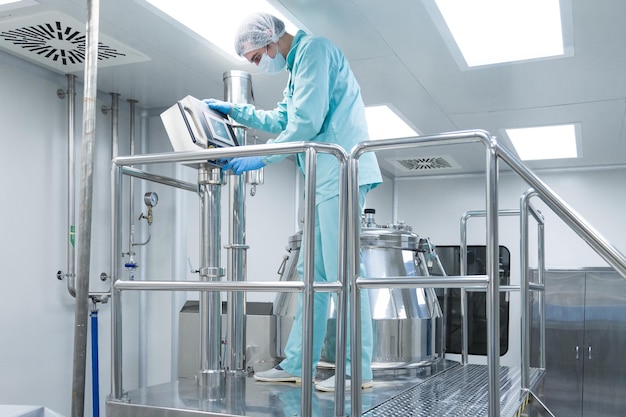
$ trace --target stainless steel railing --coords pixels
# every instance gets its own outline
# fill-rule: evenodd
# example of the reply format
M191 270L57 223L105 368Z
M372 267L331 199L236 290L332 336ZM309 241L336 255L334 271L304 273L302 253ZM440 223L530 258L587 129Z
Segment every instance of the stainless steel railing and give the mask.
M540 224L540 239L543 233L542 217L528 207L528 198L537 196L602 257L626 279L626 257L610 244L515 156L486 131L476 130L420 137L364 142L358 144L351 150L349 183L350 189L350 208L353 220L349 224L350 248L352 266L350 274L352 327L352 357L354 361L358 360L361 348L360 321L360 288L385 288L396 283L387 283L383 280L363 280L358 275L359 256L358 209L358 163L360 156L367 152L418 147L481 142L485 147L486 157L485 169L486 173L486 231L487 325L488 387L489 417L498 417L500 413L499 358L499 296L500 291L498 267L498 164L501 159L533 189L522 197L520 210L522 241L522 251L528 252L528 213L530 212ZM524 328L529 328L528 310L528 293L531 289L539 292L542 298L543 277L540 273L537 283L530 283L527 255L522 258L522 300L524 311ZM352 393L351 401L353 415L361 416L361 373L357 366L352 372ZM528 345L529 335L525 329L523 336L525 347L522 353L522 387L527 390L529 361ZM449 283L449 287L470 288L468 276L462 274ZM404 279L407 286L439 286L445 278L426 283L420 283L421 279ZM540 344L543 353L545 341L542 337ZM538 261L543 265L543 254ZM543 366L546 359L541 359Z
M185 291L213 292L218 291L248 291L303 292L303 356L301 409L303 416L312 417L312 392L313 296L316 291L339 293L337 309L337 354L336 377L338 381L345 381L346 334L345 296L348 284L347 273L348 248L345 240L347 235L348 175L348 157L346 152L338 145L304 142L286 144L258 145L241 147L141 155L114 158L112 162L112 177L111 268L113 287L111 299L112 309L112 361L111 400L123 401L122 368L122 325L121 292L132 290ZM169 281L121 281L121 263L120 258L122 218L122 181L124 174L191 191L198 191L196 185L139 170L128 166L163 163L200 162L234 157L271 155L305 153L305 205L304 228L304 278L303 282L271 282ZM339 265L337 283L314 283L314 245L316 172L317 153L326 153L336 157L339 165ZM343 415L345 406L344 384L337 384L335 395L336 416Z

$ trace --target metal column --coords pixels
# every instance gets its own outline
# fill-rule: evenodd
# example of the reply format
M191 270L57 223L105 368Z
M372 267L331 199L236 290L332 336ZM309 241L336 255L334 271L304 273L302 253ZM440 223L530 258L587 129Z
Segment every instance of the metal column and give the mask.
M83 101L83 128L79 218L78 233L77 270L73 365L71 412L71 417L80 417L84 415L85 377L86 369L87 328L89 309L89 285L92 209L93 185L93 152L95 133L97 86L97 71L99 16L99 0L88 0L87 11L85 69L85 79Z
M198 170L199 193L201 202L200 213L201 218L200 277L200 281L218 281L223 274L223 270L220 266L220 248L221 244L220 221L220 189L223 183L221 169L211 167L207 164L202 164ZM199 301L200 321L200 369L198 375L198 382L200 386L207 389L206 394L211 398L221 398L220 390L223 386L224 371L221 366L221 304L220 293L216 291L210 292L201 292Z
M232 281L246 281L247 275L246 215L245 210L246 190L245 181L246 175L229 175L229 242L226 247L228 251L227 264L227 278ZM245 310L246 298L244 292L229 292L227 296L227 317L226 350L224 361L226 370L237 373L246 371L245 356L246 341L245 336ZM228 71L223 74L224 88L224 97L226 101L244 104L253 103L253 98L250 74L242 71ZM235 124L233 128L238 142L243 145L247 145L246 127Z

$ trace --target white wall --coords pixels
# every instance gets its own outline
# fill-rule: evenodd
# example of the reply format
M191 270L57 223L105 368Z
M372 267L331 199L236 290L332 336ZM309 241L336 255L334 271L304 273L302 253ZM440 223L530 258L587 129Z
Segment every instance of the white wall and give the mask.
M66 271L67 213L67 101L57 98L57 89L67 89L67 78L0 53L0 116L3 150L0 154L0 184L5 200L2 210L2 264L4 271L3 290L0 294L0 358L0 404L41 404L69 417L72 394L74 319L74 299L68 294L65 283L56 279L57 270ZM136 273L137 279L198 279L189 270L187 258L196 269L198 265L198 199L196 194L135 180L136 194L134 221L136 225L136 242L144 242L148 236L146 221L136 221L140 212L147 213L141 199L144 191L156 191L160 198L150 230L150 244L135 249L140 267ZM186 299L197 299L197 294L153 292L143 294L123 293L124 333L124 390L170 381L177 365L176 355L177 313ZM247 196L248 252L248 273L251 280L278 279L277 272L289 235L293 234L296 214L296 169L291 161L266 168L265 184L257 187L256 196ZM108 93L99 93L94 155L93 216L90 290L107 291L109 286L98 279L101 272L110 273L110 200L111 118L99 111L101 106L112 104ZM171 151L169 143L157 113L143 116L139 107L136 116L136 149L150 153ZM100 400L102 414L106 395L110 394L110 304L99 306ZM129 154L129 108L123 91L121 95L119 117L120 155ZM191 168L171 165L153 165L146 170L196 183L196 171ZM78 84L76 100L76 168L79 175L82 131L82 85ZM87 363L85 415L91 417L91 367ZM222 215L222 245L228 244L227 215ZM124 224L122 251L128 252L128 221L126 217ZM228 189L226 185L222 190L222 208L226 214ZM249 299L274 299L272 294L250 294ZM222 249L222 266L226 268L226 251ZM145 344L146 355L139 355L140 347ZM128 217L126 200L123 215ZM88 346L87 359L92 355Z
M0 404L41 404L69 416L71 400L72 358L74 327L74 299L68 294L65 283L56 279L57 270L67 272L66 259L68 236L66 208L67 204L67 101L57 98L57 88L67 89L66 78L0 55L0 121L3 149L0 153L0 185L4 198L2 208L2 245L3 289L0 293L0 358ZM110 119L99 112L96 126L98 139L94 146L93 222L91 268L91 290L105 292L108 287L97 279L101 272L108 272L110 268L108 220L109 204ZM80 139L82 135L82 85L77 85L76 114L77 158L80 158ZM99 357L108 359L108 305L100 313L100 332L104 335ZM102 367L103 393L109 390L107 365ZM120 114L120 126L128 126L128 116ZM90 413L91 394L88 388L86 403ZM97 107L111 102L99 100ZM88 368L87 381L91 378ZM122 104L122 111L128 108Z

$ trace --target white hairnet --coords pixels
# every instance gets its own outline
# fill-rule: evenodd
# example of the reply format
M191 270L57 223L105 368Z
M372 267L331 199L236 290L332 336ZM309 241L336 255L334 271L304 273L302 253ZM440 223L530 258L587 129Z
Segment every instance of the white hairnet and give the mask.
M240 25L236 33L235 40L235 48L236 52L239 56L243 56L247 52L267 46L270 42L277 42L280 37L285 33L285 26L284 22L272 15L265 13L255 13L245 18Z

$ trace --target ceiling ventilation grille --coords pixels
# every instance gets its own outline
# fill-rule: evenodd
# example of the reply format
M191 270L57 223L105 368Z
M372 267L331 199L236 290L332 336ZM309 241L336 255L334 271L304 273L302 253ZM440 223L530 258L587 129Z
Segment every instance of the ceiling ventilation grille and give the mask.
M86 41L85 23L80 22L66 15L56 12L51 12L0 22L0 46L10 52L44 65L62 73L76 72L84 69ZM98 55L98 66L102 67L139 62L149 60L146 56L119 42L103 34L99 34Z
M444 171L459 170L461 167L450 155L440 155L436 156L426 156L403 158L391 158L386 160L401 171L407 173L429 173L435 171L439 172Z

